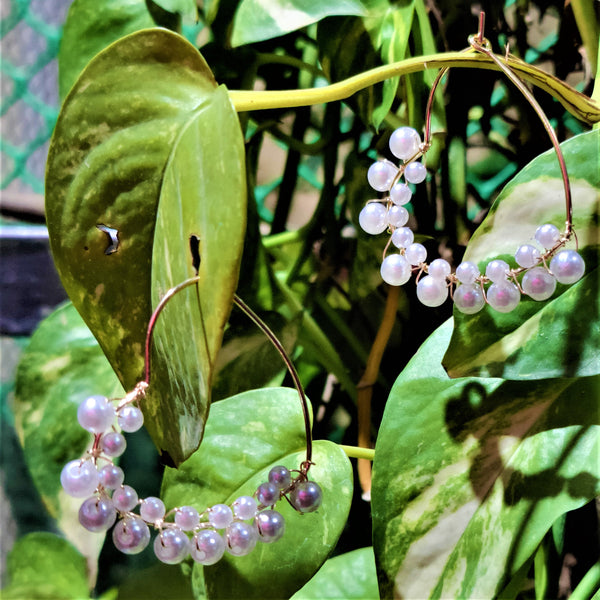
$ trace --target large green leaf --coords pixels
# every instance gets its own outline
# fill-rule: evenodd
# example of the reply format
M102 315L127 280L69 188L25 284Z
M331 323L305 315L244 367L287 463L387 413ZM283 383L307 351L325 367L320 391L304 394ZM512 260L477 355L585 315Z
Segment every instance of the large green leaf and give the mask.
M59 54L59 90L61 99L65 97L88 62L99 52L118 39L135 31L155 26L156 24L149 11L145 0L74 0L70 7L63 30Z
M157 446L168 452L176 465L186 459L200 444L209 405L213 374L237 283L246 225L246 194L243 139L237 117L224 87L220 87L195 108L193 118L180 135L164 174L158 209L152 258L152 298L154 306L168 289L195 274L190 245L193 235L198 241L200 283L175 295L163 313L156 328L152 361L162 367L154 372L145 409L150 418L148 428Z
M379 598L374 556L372 547L366 547L343 554L330 559L324 564L314 577L293 596L291 600L313 600L317 598L324 600L352 600L356 599L375 600Z
M42 532L35 532L27 535L17 541L7 557L7 565L9 585L2 590L2 598L9 600L82 600L89 598L89 593L85 559L70 543L54 534Z
M600 305L598 271L600 196L600 131L596 130L573 138L562 144L573 192L574 224L580 251L586 262L586 275L572 287L559 284L553 297L545 302L537 302L524 295L517 309L506 315L487 308L472 317L455 312L455 330L443 363L452 377L469 375L496 376L512 379L531 379L570 376L587 376L600 373ZM518 246L531 240L537 227L545 223L552 223L561 228L565 220L564 195L555 153L551 151L535 159L508 184L469 243L464 259L477 262L483 273L489 260L501 257L515 267L514 254Z
M315 2L315 0L277 0L267 3L260 0L241 0L235 15L232 36L232 45L236 46L274 38L296 30L316 22L328 16L337 15L363 15L367 12L362 0L331 0L327 2Z
M66 495L60 486L60 472L66 463L81 456L90 443L92 437L78 425L76 408L87 396L98 394L113 398L122 396L123 390L96 341L72 305L68 304L55 311L40 324L23 355L17 371L14 406L15 426L22 444L25 459L34 482L47 508L69 540L90 560L90 565L95 565L104 537L83 530L77 520L77 512L82 501Z
M376 445L372 492L375 551L382 597L414 597L493 598L531 558L545 534L560 515L583 505L600 492L600 471L597 458L600 451L600 418L597 401L600 381L598 377L517 382L488 378L449 379L439 363L450 338L452 325L449 320L430 337L397 380L390 394Z
M179 463L200 443L208 402L211 362L200 364L206 354L212 358L218 348L236 280L245 222L245 180L243 174L243 142L237 119L225 91L217 87L209 68L195 48L175 33L159 29L142 31L123 38L98 55L87 67L65 101L50 148L46 187L46 212L53 255L66 291L98 340L126 389L131 389L142 376L146 327L152 311L151 291L154 299L192 273L189 235L200 237L201 274L210 269L210 276L201 283L203 318L189 330L192 306L199 307L192 294L182 294L165 313L162 324L169 324L178 338L161 328L157 332L157 345L174 344L178 354L153 353L154 395L149 398L146 423L157 444ZM109 234L97 226L117 229L118 245L115 252ZM186 340L192 332L195 337L188 341L197 351L190 351ZM185 346L185 359L179 366L180 350ZM171 389L178 391L166 401L162 401ZM172 418L173 412L193 418ZM228 210L220 210L226 197Z
M305 457L304 425L297 393L289 388L272 388L247 392L213 404L202 447L177 469L167 469L164 476L163 497L168 507L191 504L202 510L216 503L229 503L242 494L251 495L267 477L269 469L276 464L283 464L291 469L296 468ZM282 540L273 544L259 544L250 555L243 557L225 556L218 564L203 569L208 598L287 598L298 589L315 573L331 552L344 526L349 511L353 487L351 466L343 451L330 441L316 441L313 447L314 464L309 475L323 488L323 504L317 512L306 515L297 514L284 500L277 504L286 521L286 531ZM203 568L198 565L194 565L195 572Z

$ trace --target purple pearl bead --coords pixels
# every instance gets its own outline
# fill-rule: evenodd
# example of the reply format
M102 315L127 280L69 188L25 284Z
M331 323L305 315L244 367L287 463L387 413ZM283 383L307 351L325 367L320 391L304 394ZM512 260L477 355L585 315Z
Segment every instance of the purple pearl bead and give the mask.
M316 511L320 507L322 500L322 492L320 486L314 482L309 480L298 482L290 494L290 500L296 509L304 513Z
M279 488L274 484L269 482L265 482L260 485L257 490L256 496L259 503L265 506L269 506L275 504L279 500L280 492Z
M103 435L101 441L101 447L104 454L110 457L117 457L122 455L126 448L126 441L123 435L120 433L112 431Z
M111 499L105 496L94 496L84 501L79 510L79 521L83 527L92 532L99 532L108 530L114 523L116 519L116 512Z
M285 522L283 516L278 512L274 510L266 510L258 513L255 519L255 523L260 537L258 538L265 543L271 543L280 539L283 535L285 531Z

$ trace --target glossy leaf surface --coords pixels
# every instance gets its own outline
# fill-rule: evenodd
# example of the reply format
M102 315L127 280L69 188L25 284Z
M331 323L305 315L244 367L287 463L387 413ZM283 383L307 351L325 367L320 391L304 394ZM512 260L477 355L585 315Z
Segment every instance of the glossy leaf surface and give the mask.
M94 563L102 545L103 537L84 530L77 521L77 514L81 501L65 494L60 485L60 473L66 463L80 457L91 442L91 435L81 428L77 420L77 407L87 396L99 394L110 398L123 396L123 389L93 336L73 306L68 304L55 311L40 324L23 354L17 373L14 406L15 424L32 478L47 508L69 540Z
M339 555L328 560L311 580L293 596L291 600L312 600L316 598L324 600L351 600L355 599L374 600L379 598L373 548L366 547Z
M85 559L69 542L52 533L36 532L27 535L17 541L8 555L7 565L9 585L2 590L2 597L7 600L37 599L42 600L83 600L89 597Z
M487 307L473 317L455 313L456 327L443 363L452 377L469 375L498 376L510 379L533 379L570 376L588 376L600 373L600 304L598 275L600 183L600 131L593 131L575 137L561 145L570 177L573 197L573 221L581 254L586 262L586 272L580 281L570 286L558 284L555 294L546 302L537 302L523 295L518 307L509 314L500 314ZM565 219L564 194L555 153L550 151L535 159L508 184L469 243L464 259L478 263L482 273L490 260L500 258L515 266L514 253L521 244L530 243L538 226L549 222L563 228ZM573 241L567 247L576 248Z
M211 266L209 293L204 293L205 311L217 307L214 317L190 343L202 348L200 355L187 351L187 313L178 314L177 302L166 313L165 319L179 334L178 344L186 346L185 362L180 370L171 356L162 358L160 352L154 354L152 368L161 383L155 386L156 394L149 399L147 425L157 444L177 463L195 449L200 440L208 403L211 362L198 369L198 356L214 355L231 302L245 223L245 181L243 175L242 140L234 113L225 91L217 88L210 70L195 48L178 35L159 29L137 32L111 45L90 63L67 98L51 144L46 189L46 211L54 259L67 293L93 332L125 387L130 390L142 376L146 327L152 311L151 290L154 299L192 273L189 234L200 235L204 262ZM161 409L193 417L189 420L176 418L161 422ZM160 402L171 385L178 390L167 409ZM228 210L221 210L215 220L216 203L221 208L226 197ZM222 256L218 268L214 268L216 246ZM192 301L186 296L180 299L186 312ZM159 215L159 201L167 207ZM199 156L184 156L188 150ZM162 222L155 233L157 218ZM163 339L157 331L157 344Z
M154 27L156 24L149 11L145 0L75 0L70 6L63 30L59 55L59 90L61 99L65 97L86 65L94 56L113 42L126 35L142 29Z
M328 16L337 15L363 15L367 12L361 0L334 0L324 3L317 3L311 0L278 0L267 3L261 0L242 0L239 5L235 16L232 37L232 44L236 46L269 39L291 32L316 22Z
M191 504L202 510L217 503L230 503L241 495L251 495L262 482L266 481L270 467L280 464L296 469L305 458L304 425L296 391L288 388L271 388L244 393L213 404L202 447L177 470L169 469L165 473L162 496L168 507ZM203 570L208 598L275 598L288 597L302 586L318 569L333 549L346 521L352 496L352 470L348 459L338 445L325 441L316 441L313 448L314 465L309 474L323 489L323 505L317 512L305 515L298 514L283 500L276 505L286 520L286 531L281 541L271 544L259 544L249 555L242 557L225 556L219 563ZM194 565L194 571L201 569L200 565Z
M516 382L489 378L448 379L440 363L452 330L449 320L430 337L397 380L390 395L377 442L374 465L373 492L374 544L382 597L495 597L522 566L530 559L547 531L561 515L592 500L600 489L600 472L597 458L600 447L600 421L597 408L599 381L597 377Z
M147 426L158 447L167 451L177 465L184 460L199 446L208 410L213 374L237 283L246 225L246 193L243 140L237 116L230 103L226 89L222 86L196 106L193 118L180 134L164 174L157 215L152 258L152 305L156 305L168 289L196 274L190 245L193 235L198 241L200 283L175 295L161 315L155 330L152 360L154 374L145 410L150 417Z

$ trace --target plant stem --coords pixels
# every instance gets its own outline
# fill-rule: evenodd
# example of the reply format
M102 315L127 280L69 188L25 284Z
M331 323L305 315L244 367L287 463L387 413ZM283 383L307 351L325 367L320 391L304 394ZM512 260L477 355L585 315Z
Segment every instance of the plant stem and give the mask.
M488 56L459 52L450 52L411 58L372 69L342 81L322 87L293 90L256 91L238 90L230 90L229 95L237 112L282 108L289 108L326 103L347 98L355 93L392 77L418 72L431 68L436 69L450 67L479 68L491 70L501 70ZM600 121L600 103L579 92L559 79L514 57L500 58L523 79L539 87L554 97L573 115L583 121L592 124Z
M590 598L595 599L600 597L598 590L600 586L600 562L597 562L590 568L569 597L570 600L589 600Z
M598 28L594 4L594 0L571 0L571 5L575 19L592 71L596 72L598 65L598 52L599 48L598 43Z
M339 445L349 458L357 458L372 461L375 455L375 450L371 449L356 447L357 446Z
M383 318L368 357L364 374L358 384L357 404L358 408L358 446L364 448L371 448L371 405L373 386L377 379L382 358L395 322L400 290L400 286L389 286ZM363 498L370 498L371 482L371 464L369 460L359 458L357 466L360 484L363 491Z

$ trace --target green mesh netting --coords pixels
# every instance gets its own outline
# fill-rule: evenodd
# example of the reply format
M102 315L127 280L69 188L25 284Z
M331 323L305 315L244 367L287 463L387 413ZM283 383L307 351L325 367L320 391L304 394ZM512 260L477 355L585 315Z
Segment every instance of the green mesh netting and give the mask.
M31 194L42 194L44 185L44 172L49 140L57 117L59 104L57 84L57 56L62 26L71 0L3 0L0 4L0 71L2 96L0 118L1 137L0 142L0 188L4 193Z

